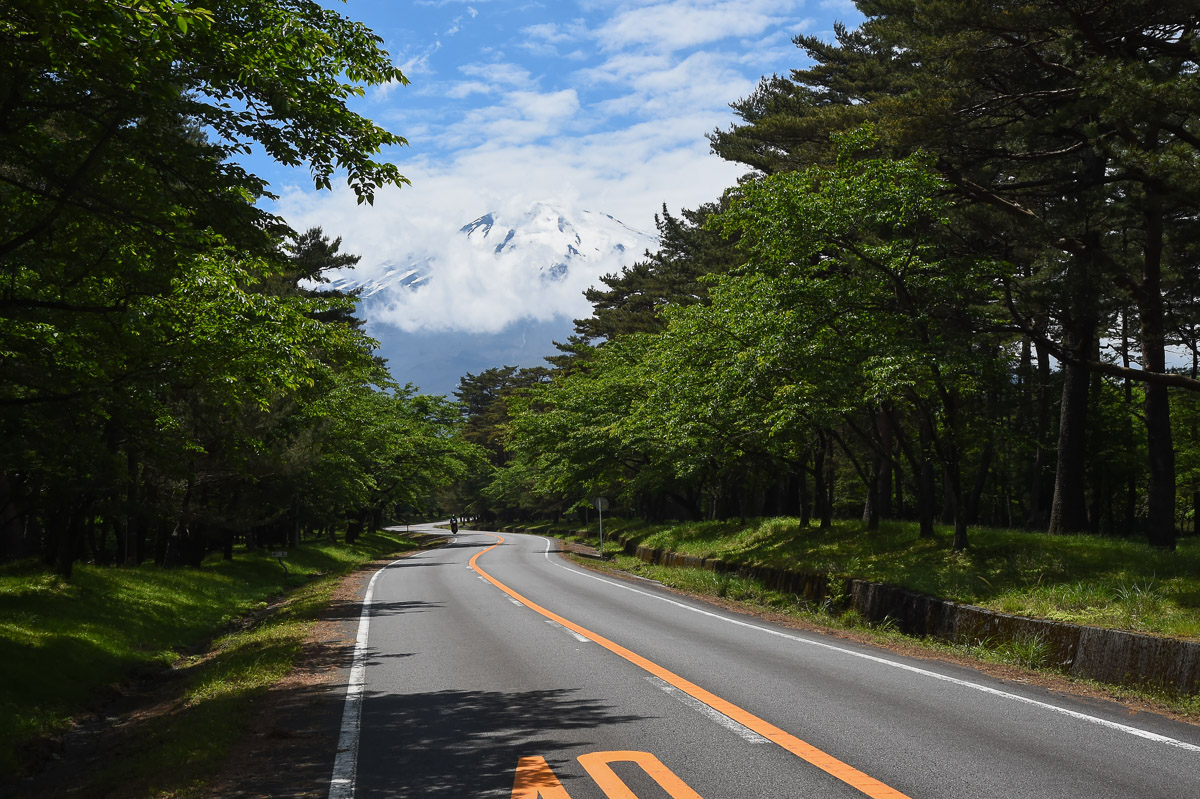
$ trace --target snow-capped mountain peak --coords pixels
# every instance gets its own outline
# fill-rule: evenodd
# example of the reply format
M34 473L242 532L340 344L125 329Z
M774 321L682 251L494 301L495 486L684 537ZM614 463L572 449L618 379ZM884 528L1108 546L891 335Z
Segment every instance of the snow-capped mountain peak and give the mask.
M657 246L657 237L627 226L610 215L583 210L570 215L546 203L535 203L522 213L514 214L491 211L458 228L458 242L449 242L444 253L413 254L399 261L389 261L375 277L361 276L351 270L331 277L331 287L345 290L359 288L364 298L396 291L416 291L438 279L439 265L457 247L464 245L477 253L481 263L489 262L552 282L562 280L568 272L585 274L593 279L626 265L644 251Z
M542 270L553 276L568 267L568 261L575 259L592 260L615 252L623 253L633 245L650 246L654 237L628 227L609 215L580 210L573 220L554 207L544 203L536 203L523 214L514 218L490 212L459 229L474 246L491 249L496 255L519 252L531 262L548 263Z

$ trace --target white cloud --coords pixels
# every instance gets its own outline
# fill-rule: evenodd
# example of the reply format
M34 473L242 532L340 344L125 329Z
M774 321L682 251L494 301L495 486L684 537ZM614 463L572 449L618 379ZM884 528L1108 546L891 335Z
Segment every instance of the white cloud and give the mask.
M652 232L654 216L664 204L673 212L717 199L745 170L711 155L705 134L733 120L728 104L750 94L760 77L798 64L791 32L819 24L797 16L801 0L582 0L574 5L582 17L520 25L521 40L493 39L486 48L470 50L467 63L446 62L474 31L432 46L410 61L432 75L434 59L454 80L425 82L409 96L420 100L408 108L401 92L375 116L415 143L398 164L413 186L379 191L373 207L358 204L347 188L321 194L286 189L276 209L297 229L319 224L331 235L344 237L345 250L363 255L357 271L366 278L380 275L387 265L406 265L415 253L436 253L436 278L416 293L401 296L392 308L371 319L411 329L497 330L513 320L582 316L589 311L581 293L598 275L576 274L560 284L540 281L514 263L480 260L479 253L457 245L456 229L487 212L521 212L535 201L611 214L632 227ZM538 55L522 63L515 53Z
M575 272L562 282L543 281L520 262L485 258L477 250L457 243L456 229L489 211L518 215L538 200L568 210L584 209L610 214L634 228L654 232L654 216L665 203L673 212L716 198L724 188L734 184L741 170L706 153L708 143L690 135L682 146L678 137L649 125L610 135L597 135L537 145L485 145L459 154L450 164L418 163L404 169L413 186L379 191L373 206L359 205L345 186L320 195L296 189L284 191L278 209L297 230L320 224L330 236L343 236L343 251L363 255L356 272L363 279L380 276L388 266L410 264L414 253L437 253L435 279L415 294L400 294L390 310L373 309L372 320L411 330L457 330L492 333L519 319L578 318L590 310L581 293L602 274L616 271L624 264L616 260L597 267L594 273ZM626 264L642 255L631 251Z
M499 143L514 145L555 136L572 124L580 109L580 101L574 88L554 92L514 91L506 93L495 104L470 110L457 121L446 126L443 133L443 143L463 148Z
M534 86L534 82L530 72L522 66L516 64L503 62L475 63L465 64L459 67L460 72L470 78L476 78L496 87L517 87L526 88Z
M468 97L473 94L491 94L496 89L492 85L479 81L463 81L452 85L449 89L444 92L444 96L455 99L462 99Z
M644 47L661 51L674 51L708 44L732 37L756 36L784 20L797 3L765 0L671 0L621 10L598 29L596 38L604 49L615 50L633 47Z
M588 30L586 24L577 20L570 23L562 24L554 22L537 24L525 27L522 32L531 37L550 44L558 44L578 41L586 35Z
M441 49L441 41L436 40L416 54L407 55L399 64L402 73L410 79L416 74L427 74L431 72L430 63L431 58ZM386 85L391 86L394 82Z
M619 270L624 259L612 257L592 264L591 270L571 269L560 280L547 280L518 254L502 254L498 256L473 246L462 237L456 235L443 245L434 278L417 292L398 291L388 297L387 306L373 308L373 321L394 325L405 331L461 331L475 333L495 333L518 321L548 321L556 317L577 318L590 313L582 292L602 275Z

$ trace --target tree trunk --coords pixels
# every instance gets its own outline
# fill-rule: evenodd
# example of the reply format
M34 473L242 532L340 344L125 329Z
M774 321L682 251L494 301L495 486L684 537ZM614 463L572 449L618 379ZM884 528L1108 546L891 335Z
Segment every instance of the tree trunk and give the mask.
M57 536L53 566L55 573L65 579L70 579L73 572L73 566L80 556L83 544L84 530L83 513L79 510L71 510L66 513L64 518L60 517L60 521L54 534Z
M7 474L0 472L0 562L20 558L26 556L25 515L21 511L14 483Z
M957 510L957 502L953 492L952 482L949 473L949 466L943 468L943 499L941 515L941 523L944 525L952 525L955 521Z
M827 497L825 460L826 456L826 436L822 433L818 433L818 445L814 455L814 470L813 515L817 518L820 525L824 528L824 521L827 515L826 508Z
M918 427L919 433L920 459L918 477L918 500L919 538L934 538L934 526L936 495L935 472L931 452L933 444L933 435L930 423L923 413L921 413Z
M1192 512L1193 519L1192 534L1197 535L1200 531L1200 490L1192 492Z
M798 489L800 509L799 515L801 526L805 528L809 526L812 515L812 497L810 491L808 477L808 458L806 453L804 462L800 466L798 473L799 484Z
M1051 378L1050 357L1045 344L1039 340L1035 343L1037 359L1035 403L1036 428L1034 432L1035 438L1035 455L1029 479L1030 491L1030 503L1026 523L1028 527L1036 529L1047 528L1048 522L1045 505L1045 475L1048 457L1046 444L1050 427L1050 382Z
M881 493L880 476L885 460L881 455L876 453L872 461L870 478L868 482L863 514L863 522L869 531L878 530L880 522L880 499ZM883 490L881 494L886 495L887 491Z
M1135 474L1130 471L1126 481L1125 508L1122 533L1126 538L1135 534L1137 502L1137 483ZM1130 441L1133 437L1134 401L1132 382L1127 376L1123 382L1125 409L1124 419L1125 431ZM1123 365L1126 369L1130 368L1128 317L1124 311L1121 316L1122 320L1121 356ZM1193 359L1193 379L1195 379L1195 353Z
M835 493L836 474L835 469L835 462L832 436L827 436L825 442L825 467L827 471L825 482L826 495L823 501L823 505L821 521L821 530L827 530L832 527Z
M885 457L876 458L877 468L876 488L877 510L877 516L882 519L889 519L893 517L893 513L891 497L892 491L892 457L894 449L893 434L889 415L881 409L876 415L881 452L885 453Z
M361 515L359 517L351 519L348 524L345 536L345 540L347 544L353 544L361 534L364 527Z
M1175 510L1175 458L1170 420L1170 401L1167 386L1148 382L1144 387L1145 395L1144 405L1149 469L1147 500L1147 531L1150 545L1158 548L1172 550L1176 549ZM1163 243L1163 214L1160 202L1152 189L1147 189L1146 240L1142 282L1135 294L1138 299L1144 369L1148 372L1164 372L1166 368L1164 314L1161 290L1161 263Z
M956 466L948 470L947 478L952 483L952 497L954 505L954 531L952 548L955 552L966 550L969 545L966 511L961 482L961 472Z
M120 515L118 533L118 560L126 566L136 566L139 561L139 550L137 513L139 512L138 497L139 478L138 473L138 458L132 446L126 446L125 498L123 511Z
M1062 534L1087 531L1087 511L1085 499L1085 467L1087 415L1090 385L1090 376L1086 367L1076 363L1065 363L1062 368L1064 377L1059 429L1057 470L1049 527L1050 534ZM1073 351L1085 358L1091 351L1095 327L1086 323L1078 327L1072 346Z
M966 513L967 523L972 524L978 523L982 495L985 489L995 451L995 437L994 432L990 432L982 452L979 467L973 489L967 501Z

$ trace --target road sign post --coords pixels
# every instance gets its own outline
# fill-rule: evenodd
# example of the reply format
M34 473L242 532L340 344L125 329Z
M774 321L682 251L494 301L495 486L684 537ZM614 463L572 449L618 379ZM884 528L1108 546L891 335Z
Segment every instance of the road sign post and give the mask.
M290 575L287 565L284 560L287 556L287 550L277 550L270 553L270 557L276 558L285 571L285 575Z
M603 521L603 511L608 508L608 500L603 497L597 497L594 503L598 512L599 534L600 545L599 546L599 553L601 561L605 559L604 550Z

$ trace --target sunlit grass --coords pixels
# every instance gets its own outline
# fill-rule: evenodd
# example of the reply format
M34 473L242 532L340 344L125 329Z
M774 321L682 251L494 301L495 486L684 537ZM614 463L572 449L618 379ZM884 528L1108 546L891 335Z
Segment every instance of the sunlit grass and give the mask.
M919 592L1015 614L1171 636L1200 638L1200 539L1181 538L1177 553L1157 551L1141 541L1087 535L1057 536L1021 531L977 528L970 531L971 547L962 553L952 551L952 530L939 527L933 539L920 539L913 523L884 523L878 531L865 531L860 523L842 521L823 531L792 518L774 518L751 522L713 521L654 526L632 525L624 531L629 539L644 546L749 565L759 565L895 584Z

